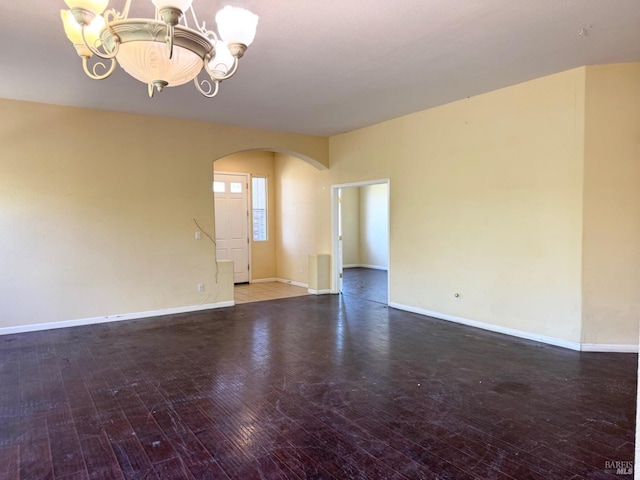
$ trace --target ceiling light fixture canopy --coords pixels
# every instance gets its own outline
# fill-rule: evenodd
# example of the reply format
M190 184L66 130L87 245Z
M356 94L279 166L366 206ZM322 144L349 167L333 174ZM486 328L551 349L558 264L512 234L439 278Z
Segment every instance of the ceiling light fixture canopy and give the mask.
M131 76L148 85L149 96L168 87L178 86L193 80L198 91L209 99L218 93L220 82L229 78L236 73L239 61L255 38L258 16L242 8L227 6L218 11L215 18L219 35L207 29L205 23L199 24L191 0L152 0L156 11L154 19L128 18L131 0L126 0L123 11L107 10L108 0L64 0L70 10L61 10L61 16L66 34L82 60L84 72L92 79L101 80L110 76L118 63ZM186 11L190 11L195 27L191 28L187 21ZM94 55L108 62L96 61L91 67L88 62ZM209 78L198 78L204 69Z

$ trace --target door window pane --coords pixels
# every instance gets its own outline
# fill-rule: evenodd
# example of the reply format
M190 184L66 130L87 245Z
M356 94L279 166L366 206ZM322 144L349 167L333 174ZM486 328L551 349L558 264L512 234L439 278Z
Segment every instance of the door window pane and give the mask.
M252 203L253 225L253 241L267 241L267 192L266 177L252 177Z
M230 182L230 192L233 193L242 193L242 183L240 182Z
M214 181L213 184L213 192L216 193L225 193L226 189L226 187L225 182L221 181Z

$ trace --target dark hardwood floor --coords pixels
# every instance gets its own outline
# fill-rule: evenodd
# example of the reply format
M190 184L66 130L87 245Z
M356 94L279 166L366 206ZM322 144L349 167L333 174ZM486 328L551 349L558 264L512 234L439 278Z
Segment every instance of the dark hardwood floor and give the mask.
M347 268L343 269L343 295L355 297L388 305L388 289L387 285L388 279L388 271L367 268L355 267L353 268Z
M607 472L611 462L633 460L636 399L636 355L581 353L482 331L387 308L382 304L347 296L310 296L239 305L233 308L166 317L30 333L0 337L0 479L306 479L579 479L632 478Z

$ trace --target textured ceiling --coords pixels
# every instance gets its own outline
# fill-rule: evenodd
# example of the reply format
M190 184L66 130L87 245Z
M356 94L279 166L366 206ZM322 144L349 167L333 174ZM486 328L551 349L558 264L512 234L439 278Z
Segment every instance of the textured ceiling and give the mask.
M195 119L251 127L320 135L332 135L582 65L640 61L640 0L323 0L250 0L238 2L261 16L256 39L247 52L234 79L222 83L220 94L214 99L203 98L191 84L166 90L149 100L145 86L118 69L108 80L92 81L82 72L80 60L64 34L58 12L65 7L64 0L4 0L0 22L0 97L138 113ZM215 12L228 1L193 0L199 19L212 28ZM134 0L133 16L153 16L153 8L150 0ZM121 10L124 0L112 0L111 6Z

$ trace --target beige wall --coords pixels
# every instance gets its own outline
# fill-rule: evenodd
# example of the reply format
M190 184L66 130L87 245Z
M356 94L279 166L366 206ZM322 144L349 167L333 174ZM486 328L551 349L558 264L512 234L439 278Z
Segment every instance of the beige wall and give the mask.
M292 156L276 154L275 161L277 230L276 237L277 278L288 280L308 285L309 281L308 263L310 255L330 253L330 224L325 218L330 212L328 203L330 188L326 181L328 171L320 171Z
M331 184L387 178L391 180L390 300L400 304L577 342L581 337L581 309L583 108L585 69L580 68L460 101L331 138ZM461 293L461 302L455 302L455 292Z
M360 187L360 216L359 220L360 234L360 263L366 266L387 269L388 265L388 184L374 184Z
M343 188L341 193L342 201L343 265L348 266L362 266L388 268L388 184L376 184Z
M640 63L586 67L586 121L584 207L583 290L583 343L626 344L637 344L640 315Z
M0 100L0 146L0 256L3 262L0 278L0 327L15 326L206 304L230 300L217 283L213 244L203 235L202 240L194 241L195 218L208 234L213 234L212 165L214 160L235 152L254 149L298 152L306 159L315 159L317 165L328 165L328 140L324 138L245 129L199 122L142 116L4 100ZM205 283L205 292L197 292L197 283Z
M261 241L257 242L253 240L253 235L249 231L251 246L251 269L250 276L251 280L264 279L272 279L276 277L276 244L275 240L276 234L275 199L274 152L252 151L228 156L218 160L214 164L214 172L248 173L252 176L265 177L267 181L267 231L267 241Z
M341 195L342 197L342 203L341 207L342 215L343 257L343 265L361 265L360 254L360 187L348 187L342 189Z
M0 327L212 303L229 299L216 284L216 266L210 241L194 241L195 219L212 234L211 162L237 151L273 150L275 220L275 277L308 283L308 255L331 252L331 185L390 178L390 300L395 303L576 342L636 344L640 286L638 162L639 63L575 69L326 139L194 122L0 100L0 173L0 256L5 263L0 281ZM293 151L320 168L331 158L331 170L319 170L290 155ZM206 292L197 293L196 284L205 282ZM163 139L176 138L174 146Z

